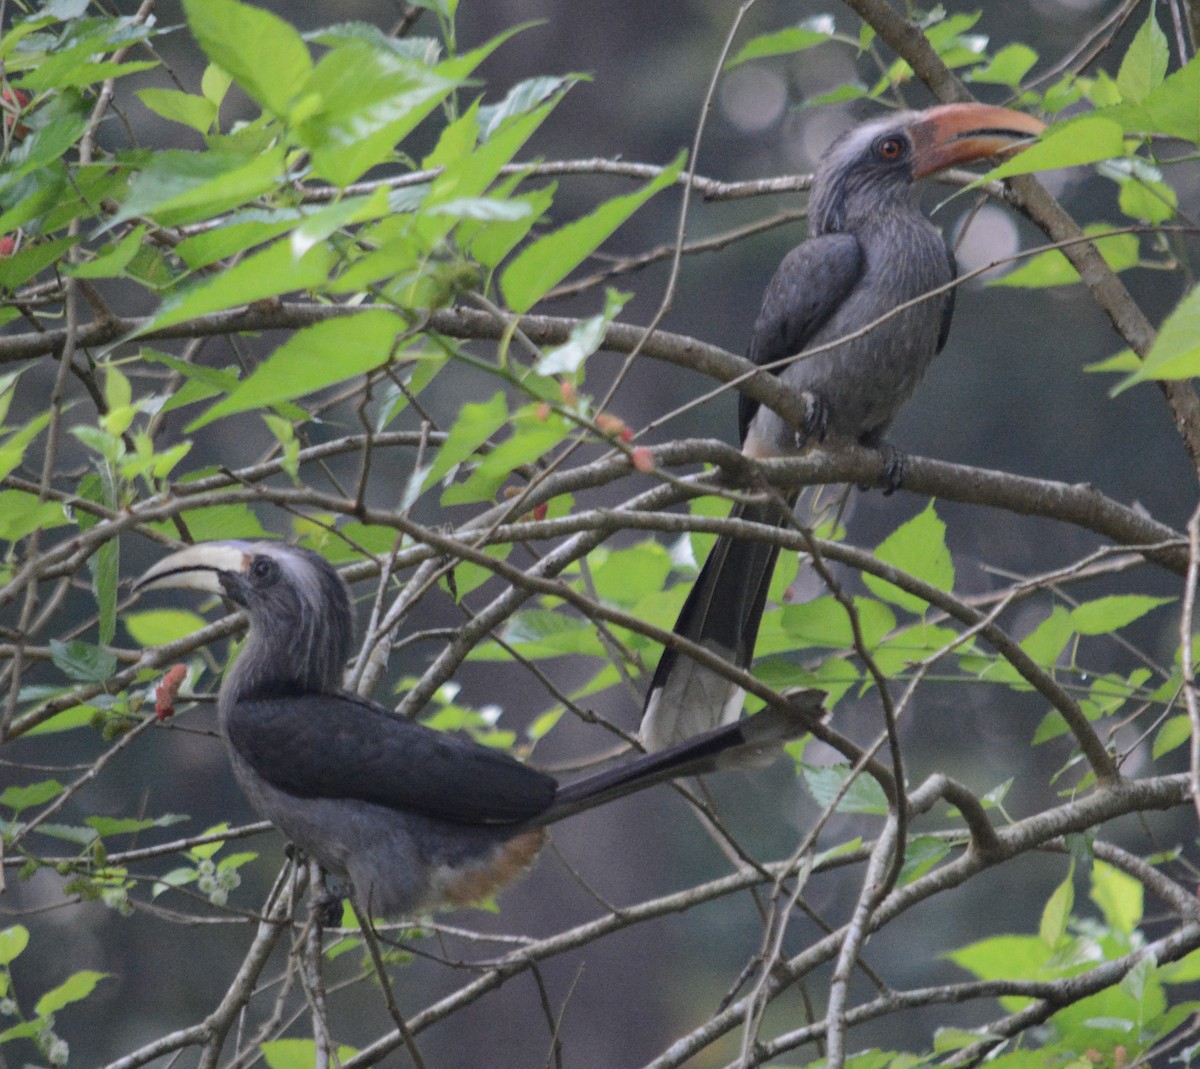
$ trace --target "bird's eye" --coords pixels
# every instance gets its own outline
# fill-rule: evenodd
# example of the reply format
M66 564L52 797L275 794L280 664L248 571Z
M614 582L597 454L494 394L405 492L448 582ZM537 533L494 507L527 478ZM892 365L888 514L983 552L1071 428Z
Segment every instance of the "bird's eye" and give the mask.
M256 584L264 585L274 580L277 574L277 564L269 558L264 556L260 556L253 559L249 568L249 576Z
M877 143L876 151L880 158L887 160L895 160L901 158L904 153L904 144L901 138L895 137L887 137L882 139Z

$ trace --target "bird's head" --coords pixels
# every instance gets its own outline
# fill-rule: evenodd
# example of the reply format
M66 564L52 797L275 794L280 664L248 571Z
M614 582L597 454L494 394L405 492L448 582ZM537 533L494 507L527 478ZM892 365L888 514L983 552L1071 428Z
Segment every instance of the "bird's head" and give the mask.
M337 691L353 642L353 620L348 590L334 568L316 552L282 543L262 541L220 541L195 544L168 556L149 569L135 584L135 591L166 587L190 589L222 595L245 609L250 619L250 637L235 669L244 687L254 690L263 687L293 689L304 693Z
M872 119L846 132L827 149L817 167L809 202L810 230L815 235L843 230L860 218L871 218L898 200L908 202L913 181L942 170L1018 151L1046 127L1029 114L983 104L950 104L919 111L900 112Z

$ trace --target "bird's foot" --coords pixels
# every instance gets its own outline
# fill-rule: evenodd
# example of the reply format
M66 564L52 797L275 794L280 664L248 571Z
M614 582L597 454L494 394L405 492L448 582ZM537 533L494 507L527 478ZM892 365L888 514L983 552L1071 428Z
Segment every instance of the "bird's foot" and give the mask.
M902 486L906 471L906 458L904 454L888 443L884 443L878 448L884 462L883 475L883 490L884 496L889 496Z
M829 419L829 406L822 396L812 391L804 391L807 406L804 426L795 432L795 448L799 451L814 440L818 443L824 442L828 431Z
M876 487L882 487L884 496L890 496L903 485L906 472L906 456L889 443L881 440L864 439L860 439L860 444L879 453L883 462L883 469L880 482L875 484L867 483L858 484L858 490L866 491Z
M322 928L339 927L343 916L343 902L351 897L352 888L350 884L339 879L322 869L321 874L320 894L314 892L312 904L313 916Z
M343 915L343 906L344 896L328 890L315 897L312 903L312 914L317 924L323 928L331 928L340 926Z

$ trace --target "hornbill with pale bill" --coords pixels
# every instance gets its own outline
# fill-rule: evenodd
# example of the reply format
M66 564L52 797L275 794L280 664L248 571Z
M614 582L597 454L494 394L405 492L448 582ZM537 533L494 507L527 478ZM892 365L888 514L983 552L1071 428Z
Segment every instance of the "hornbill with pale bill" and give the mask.
M550 823L666 780L769 759L787 741L804 733L817 704L815 693L687 741L567 785L498 751L399 717L386 708L342 690L341 677L353 645L353 617L348 590L335 569L318 553L274 541L203 542L167 556L143 575L135 588L180 587L220 594L247 610L250 634L220 687L217 719L236 776L252 807L335 877L349 881L356 906L366 915L391 916L480 901L522 873L535 859Z
M943 169L1015 150L1044 129L1042 122L1020 112L980 104L955 104L879 117L853 128L832 144L819 161L808 200L809 237L786 256L769 284L751 336L748 358L808 397L808 419L799 429L743 393L739 397L739 430L744 454L759 459L795 452L814 442L855 443L883 451L888 493L901 485L903 460L884 440L885 433L946 341L954 305L955 258L917 203L914 181ZM678 617L674 631L744 669L750 665L778 549L772 542L721 536L713 547ZM668 647L659 661L646 700L639 737L649 751L664 748L739 717L744 691L715 671ZM789 518L775 503L737 504L731 515L746 521L781 527Z

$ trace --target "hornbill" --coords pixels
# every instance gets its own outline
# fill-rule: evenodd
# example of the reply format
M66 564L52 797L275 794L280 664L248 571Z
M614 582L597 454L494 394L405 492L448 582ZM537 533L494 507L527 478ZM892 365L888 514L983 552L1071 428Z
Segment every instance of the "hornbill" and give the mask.
M769 284L751 336L748 358L807 396L808 416L799 429L742 393L739 397L739 430L744 454L761 459L797 451L814 442L859 443L883 452L888 493L902 482L903 461L883 437L946 340L954 307L954 255L918 206L913 181L946 168L1013 150L1045 128L1041 122L1022 113L987 105L954 104L873 119L848 131L827 149L818 164L808 200L809 237L785 257ZM778 548L769 542L721 536L712 549L678 617L674 631L744 669L750 664ZM658 663L645 703L639 738L649 751L660 749L739 717L744 692L716 672L667 647ZM732 517L782 527L789 517L773 503L735 505Z
M773 756L783 743L804 733L808 714L782 705L654 754L644 755L566 786L503 753L405 719L341 689L342 673L354 643L350 593L334 568L318 553L276 541L203 542L167 556L143 575L134 588L182 587L220 594L247 610L250 634L219 689L218 724L237 779L253 808L342 882L349 881L353 901L364 915L394 916L481 900L524 872L543 844L547 824L666 780Z

